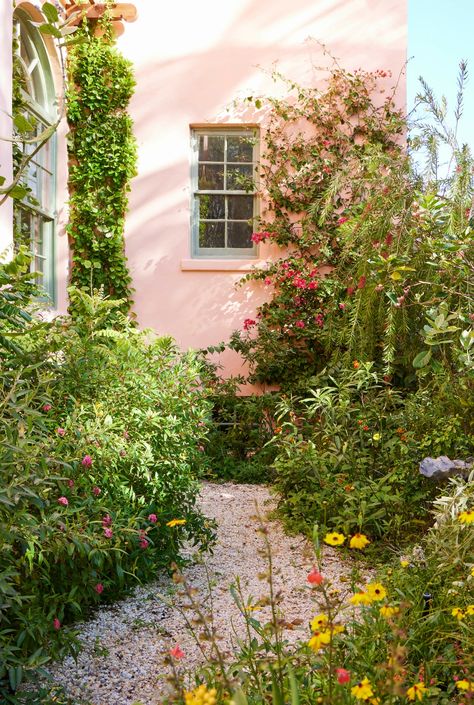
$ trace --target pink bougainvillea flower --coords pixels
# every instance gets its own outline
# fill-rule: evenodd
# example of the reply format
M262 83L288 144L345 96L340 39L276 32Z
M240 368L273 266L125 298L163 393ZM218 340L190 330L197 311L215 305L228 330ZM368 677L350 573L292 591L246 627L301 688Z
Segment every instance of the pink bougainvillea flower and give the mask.
M156 514L153 513L148 516L148 521L149 521L154 524L155 523L157 523L157 518Z
M96 592L100 595L104 590L104 587L102 583L97 583L94 588Z
M111 528L106 527L103 531L105 537L108 538L112 538L113 534L113 532Z
M42 406L42 411L47 413L48 412L52 409L52 405L48 403L47 403Z
M74 486L74 481L73 479L69 479L67 483L69 487L69 488L73 488Z
M99 496L101 493L101 489L99 487L95 486L94 486L92 490L92 491L95 496Z
M67 507L69 503L67 498L63 496L62 496L58 498L57 502L61 505Z
M91 467L93 462L92 457L89 455L85 455L81 461L83 466L86 467Z
M173 658L177 659L181 659L184 658L185 654L184 653L181 649L179 645L177 645L171 649L170 650L170 654Z
M311 584L318 585L318 586L322 584L324 580L323 576L322 576L316 568L313 568L310 572L307 577L307 581Z
M301 320L299 320L295 322L295 326L302 329L305 328L305 323Z
M341 225L348 221L350 219L347 217L343 216L339 218L337 222L338 225Z
M315 316L315 324L319 327L323 327L324 323L324 318L322 314L320 313Z
M109 514L108 514L104 516L102 520L102 526L105 527L110 527L112 523L112 520Z
M265 240L270 237L270 233L266 231L261 231L263 232L256 232L252 234L251 239L253 242L257 244Z
M56 433L61 437L64 437L66 433L65 429L61 427L59 427L56 429Z
M343 668L337 668L336 670L337 680L339 684L345 684L349 682L351 677L350 672Z
M264 280L264 284L268 286L268 285L272 284L272 280L271 277L266 276Z
M140 548L145 549L149 546L149 543L147 539L142 537L139 543Z
M312 281L311 283L310 281L307 287L310 290L314 290L318 288L318 282Z
M59 619L54 617L53 624L54 629L58 631L61 627L61 623Z
M248 330L255 325L256 325L256 321L250 318L244 320L243 325L244 330Z

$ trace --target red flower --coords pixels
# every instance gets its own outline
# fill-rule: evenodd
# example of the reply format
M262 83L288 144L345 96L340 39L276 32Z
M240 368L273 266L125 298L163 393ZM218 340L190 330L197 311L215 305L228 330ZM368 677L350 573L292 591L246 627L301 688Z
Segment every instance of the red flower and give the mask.
M171 649L170 650L170 654L173 658L177 659L181 659L184 658L185 654L184 653L181 649L179 645L177 645Z
M52 409L52 405L48 403L47 403L42 406L42 411L47 413L48 412Z
M305 328L305 324L302 320L298 320L295 322L295 326L302 329L303 328Z
M349 220L349 219L350 218L342 216L344 217L340 217L337 222L338 225L341 225Z
M58 498L57 502L61 505L65 507L67 507L69 503L67 498L63 496L62 496Z
M140 547L140 548L145 549L148 547L149 543L147 539L146 538L142 538L139 543Z
M109 514L107 514L102 520L102 526L105 527L110 527L112 523L112 520Z
M92 457L89 455L85 455L83 459L82 460L82 465L85 467L91 467L93 462Z
M271 277L267 277L269 276L265 277L264 282L265 285L269 285L272 284L272 280Z
M61 623L59 619L54 617L53 624L54 629L58 631L61 627Z
M156 514L153 513L148 516L148 521L150 521L152 523L157 523L157 518Z
M65 437L64 436L66 432L64 428L59 427L56 429L56 433L61 437Z
M101 489L99 487L95 486L94 486L92 490L92 491L95 496L99 496L101 493Z
M103 532L105 537L108 538L112 538L113 534L113 532L111 528L104 528Z
M103 592L104 588L103 584L101 583L97 583L94 588L96 592L100 595Z
M316 568L313 568L307 577L307 581L312 584L319 585L317 586L321 585L324 580L323 576L318 572Z
M69 479L67 484L68 484L69 487L72 488L74 487L74 481L73 479Z
M257 244L265 240L270 237L270 233L266 232L267 231L263 231L261 232L256 232L252 234L251 239L253 242Z
M337 676L337 680L339 684L345 684L349 682L351 677L350 672L343 668L337 668L336 671Z
M366 276L362 275L364 276L361 276L358 282L357 288L359 289L363 289L365 287L366 283Z
M255 325L256 325L256 321L248 318L244 320L243 325L244 330L248 330Z
M347 294L348 296L352 296L355 290L355 287L351 286L347 287Z

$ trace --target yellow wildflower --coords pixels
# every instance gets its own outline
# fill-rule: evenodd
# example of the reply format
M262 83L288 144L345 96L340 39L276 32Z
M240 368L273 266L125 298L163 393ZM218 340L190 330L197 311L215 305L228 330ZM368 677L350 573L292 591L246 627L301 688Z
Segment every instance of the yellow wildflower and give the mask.
M382 600L386 597L387 593L384 587L379 583L371 583L367 585L367 592L372 600L373 601L378 601Z
M474 509L470 509L460 513L458 516L458 521L459 521L466 524L470 523L474 523Z
M215 688L207 689L206 685L202 684L192 691L185 691L184 694L185 705L215 705L216 701L216 696L217 692Z
M464 617L464 613L462 609L458 607L456 607L451 610L451 615L459 620L462 620Z
M471 576L474 577L474 565L471 569Z
M171 528L172 528L179 525L183 525L186 524L186 520L184 519L173 519L166 523L166 525Z
M400 612L398 611L400 611L398 607L393 607L385 605L384 605L380 607L380 614L384 617L388 619L394 616Z
M367 700L374 695L371 685L367 677L366 676L363 680L351 688L351 693L358 699L363 700Z
M465 614L468 615L474 615L474 604L469 604L471 605L468 605L465 611Z
M379 441L381 438L381 434L377 432L378 433L373 434L372 438L374 439L372 440Z
M363 549L371 542L365 535L360 533L356 533L355 535L351 537L349 545L351 549Z
M325 629L328 622L328 618L325 614L320 614L313 618L311 622L311 630L315 632L322 630L320 629Z
M332 636L336 634L344 632L345 628L343 625L335 625L337 624L333 625L332 626L330 630Z
M409 566L410 564L410 562L408 560L404 559L400 559L400 566L404 568Z
M349 597L349 602L354 605L368 605L372 604L372 599L369 594L363 591L359 591L361 592L355 593L350 599Z
M474 692L474 682L466 680L467 679L461 679L463 680L459 680L456 684L456 687L460 690Z
M312 650L316 652L325 646L329 644L331 639L331 633L327 630L322 630L320 631L315 631L308 643L308 645Z
M327 533L323 540L327 544L332 546L336 546L341 545L343 544L345 540L345 536L342 534L336 532Z
M420 702L423 698L425 693L428 689L425 686L424 682L420 681L409 688L408 689L406 694L408 699L412 701L419 700Z

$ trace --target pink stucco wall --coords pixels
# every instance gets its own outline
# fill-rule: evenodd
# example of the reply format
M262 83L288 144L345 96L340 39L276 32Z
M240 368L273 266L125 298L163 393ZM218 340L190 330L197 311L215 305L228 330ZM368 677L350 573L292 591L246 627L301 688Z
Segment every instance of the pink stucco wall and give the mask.
M351 68L390 68L397 77L406 62L407 24L406 0L204 0L194 3L178 0L163 7L147 0L135 0L140 19L126 26L125 34L118 40L121 50L135 64L137 87L131 106L139 148L138 176L133 181L126 231L126 247L135 287L135 308L140 324L174 336L182 347L206 346L223 340L248 317L252 316L262 293L247 286L237 290L234 286L249 262L190 261L190 124L258 122L260 116L231 107L235 98L276 91L276 87L268 73L275 67L288 76L304 83L314 82L319 75L314 66L328 64L316 40L323 42L342 64ZM238 372L238 361L227 358L228 368ZM398 99L405 101L404 81L402 77ZM262 247L259 253L263 261L269 252Z
M139 14L137 22L126 25L125 34L118 39L119 48L135 65L137 88L130 107L139 149L138 174L133 181L126 230L126 248L135 288L135 309L140 325L174 336L181 347L202 347L222 341L248 317L252 317L263 292L248 286L238 289L234 286L249 267L249 261L192 260L190 252L190 124L259 122L259 115L233 107L234 98L279 92L269 75L273 68L302 83L313 83L322 76L315 67L329 64L317 42L323 42L345 68L390 68L397 77L406 62L407 26L407 0L224 0L202 0L198 3L180 0L165 5L149 0L134 0ZM67 215L65 130L62 126L59 137L58 211L60 218L56 248L58 309L65 311L68 255L63 225ZM224 360L229 371L239 372L239 363L235 357ZM398 99L403 104L405 97L404 76L400 80ZM261 246L259 265L272 253ZM0 84L3 100L8 100L8 85ZM11 13L10 3L0 3L4 15ZM0 44L4 53L4 36Z

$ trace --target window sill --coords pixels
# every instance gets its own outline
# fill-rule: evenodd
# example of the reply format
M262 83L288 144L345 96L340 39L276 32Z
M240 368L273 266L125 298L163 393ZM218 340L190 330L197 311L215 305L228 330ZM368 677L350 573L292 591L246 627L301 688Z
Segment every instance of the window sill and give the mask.
M185 259L181 260L181 271L225 271L246 272L255 269L261 269L267 264L267 260L259 259L238 259L234 260L218 259L201 259Z

